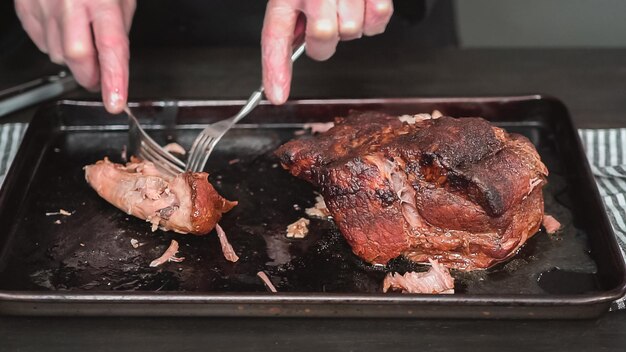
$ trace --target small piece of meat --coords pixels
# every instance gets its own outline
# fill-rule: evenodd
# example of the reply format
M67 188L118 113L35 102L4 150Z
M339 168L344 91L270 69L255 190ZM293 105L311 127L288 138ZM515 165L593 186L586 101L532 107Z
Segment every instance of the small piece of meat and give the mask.
M215 227L221 246L224 257L229 261L234 262L238 262L239 258L232 247L228 240L224 231L219 224L216 224Z
M47 216L52 216L56 215L71 216L72 214L72 213L68 211L60 208L58 212L48 212L44 214Z
M261 271L259 271L258 273L257 271L257 276L262 280L265 285L272 293L276 293L278 292L274 285L273 284L270 279L265 272Z
M130 241L130 245L134 248L138 248L144 245L144 244L140 242L133 238L131 238Z
M412 115L402 115L398 117L399 120L410 125L423 121L428 120L436 119L442 116L440 112L436 110L431 114L423 113ZM434 114L439 113L436 115Z
M158 258L152 261L149 265L151 267L156 267L170 261L175 262L181 262L186 258L182 257L176 257L179 248L179 244L176 240L172 240L169 246L163 254Z
M229 201L220 196L209 182L207 173L194 173L188 172L182 173L173 178L160 172L151 162L146 162L133 158L126 165L114 164L106 158L91 165L85 166L85 179L99 195L110 203L129 214L145 220L151 223L153 231L159 227L165 230L172 230L179 233L189 233L197 235L208 234L215 226L223 214L227 212L235 206L238 202Z
M295 222L291 224L287 227L286 237L291 238L296 238L300 239L306 237L308 234L308 227L310 220L304 218L300 218Z
M180 144L176 143L169 143L163 147L163 149L171 153L173 153L181 155L185 155L186 153L186 151Z
M323 133L334 127L334 122L329 122L321 123L323 122L318 122L316 123L305 123L303 127L306 129L310 129L312 134L321 133Z
M434 260L429 260L432 266L427 272L408 272L403 275L396 273L388 273L383 282L383 292L394 291L399 291L403 293L438 294L454 294L454 279L450 274L448 269Z
M318 195L317 197L316 195L316 202L314 206L310 208L305 208L305 212L308 216L317 218L326 219L332 218L328 209L327 208L325 203L323 197Z
M553 216L546 214L545 214L543 218L543 219L542 223L545 229L548 234L553 234L560 230L561 226L560 222L553 217Z

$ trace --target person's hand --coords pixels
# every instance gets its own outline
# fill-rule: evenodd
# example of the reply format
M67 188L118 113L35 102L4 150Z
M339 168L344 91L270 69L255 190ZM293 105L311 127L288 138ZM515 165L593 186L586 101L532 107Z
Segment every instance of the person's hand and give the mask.
M283 104L287 99L289 94L292 72L292 67L290 59L292 53L294 39L304 31L307 55L316 60L325 60L331 57L334 53L339 40L349 40L359 38L363 35L370 36L382 33L385 29L393 12L392 0L269 0L266 11L262 35L262 48L263 82L267 98L274 104ZM306 24L299 18L301 14L306 18Z
M48 54L51 60L58 64L65 64L69 67L78 83L88 89L94 91L101 88L103 101L107 110L112 113L120 113L127 102L129 49L128 36L137 0L15 0L15 8L23 27L40 50Z

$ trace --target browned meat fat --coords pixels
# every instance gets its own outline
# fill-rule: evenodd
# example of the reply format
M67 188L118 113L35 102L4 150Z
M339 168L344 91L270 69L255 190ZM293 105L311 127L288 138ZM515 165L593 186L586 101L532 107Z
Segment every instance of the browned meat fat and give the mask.
M182 173L173 178L161 173L152 163L140 161L135 158L125 165L117 164L111 162L106 158L84 168L86 180L102 198L127 213L150 222L155 230L159 227L181 233L189 233L197 235L203 235L209 233L215 226L223 214L233 208L238 202L229 201L220 196L208 181L208 173Z
M356 254L368 262L384 264L391 259L402 255L414 261L426 263L433 258L445 266L464 270L486 268L511 256L538 230L543 218L543 200L542 191L548 172L531 142L521 135L511 134L481 118L458 118L420 115L398 117L376 112L351 112L349 116L335 119L335 126L323 134L291 141L275 151L282 165L294 175L319 187L330 214Z

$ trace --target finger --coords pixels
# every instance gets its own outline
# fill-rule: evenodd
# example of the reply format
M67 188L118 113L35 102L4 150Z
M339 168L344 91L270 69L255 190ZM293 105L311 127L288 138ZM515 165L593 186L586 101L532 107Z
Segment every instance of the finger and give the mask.
M41 15L41 9L38 5L36 8L30 8L28 3L25 1L16 0L15 5L16 13L24 29L41 52L48 53L47 48L45 35L40 21Z
M339 40L337 18L337 9L335 1L319 0L307 0L304 4L304 12L307 18L306 31L306 47L307 55L313 59L321 61L326 60L334 54L337 44Z
M382 33L385 29L393 13L393 5L392 0L365 0L365 16L363 29L363 33L368 36L376 35Z
M99 69L96 55L96 51L93 42L91 28L86 9L81 6L68 6L65 10L64 22L62 26L63 30L63 49L65 61L79 84L90 90L97 90L100 78Z
M294 31L294 38L292 43L292 47L295 48L304 43L305 39L306 21L306 16L301 11L298 15Z
M292 51L292 43L294 39L294 32L299 13L299 10L294 7L290 1L282 0L270 0L267 5L262 33L262 53L263 81L266 97L274 104L282 104L286 101L289 94L292 74L292 63L290 58Z
M363 0L338 0L337 7L338 21L339 33L341 40L350 40L362 37L365 7Z
M103 101L106 108L110 113L120 113L126 105L127 99L129 66L129 44L123 20L123 16L120 8L114 4L108 4L96 9L92 14L92 23L98 59L100 67L100 73Z
M122 9L126 33L129 33L131 28L133 16L136 9L136 0L122 0Z
M48 52L48 54L52 62L60 65L64 64L63 53L63 48L62 41L61 32L59 24L55 18L48 18L46 25L46 45Z

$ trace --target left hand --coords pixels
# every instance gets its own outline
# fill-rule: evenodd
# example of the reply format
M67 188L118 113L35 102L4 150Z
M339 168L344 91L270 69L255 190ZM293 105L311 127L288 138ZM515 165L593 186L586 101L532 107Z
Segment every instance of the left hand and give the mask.
M287 99L289 94L292 72L291 56L295 37L303 32L305 36L307 56L320 61L326 60L333 55L339 40L350 40L359 38L363 35L372 36L384 32L393 12L393 5L392 0L269 0L266 11L262 35L262 48L263 82L267 98L274 104L283 104ZM298 20L302 13L307 23Z

